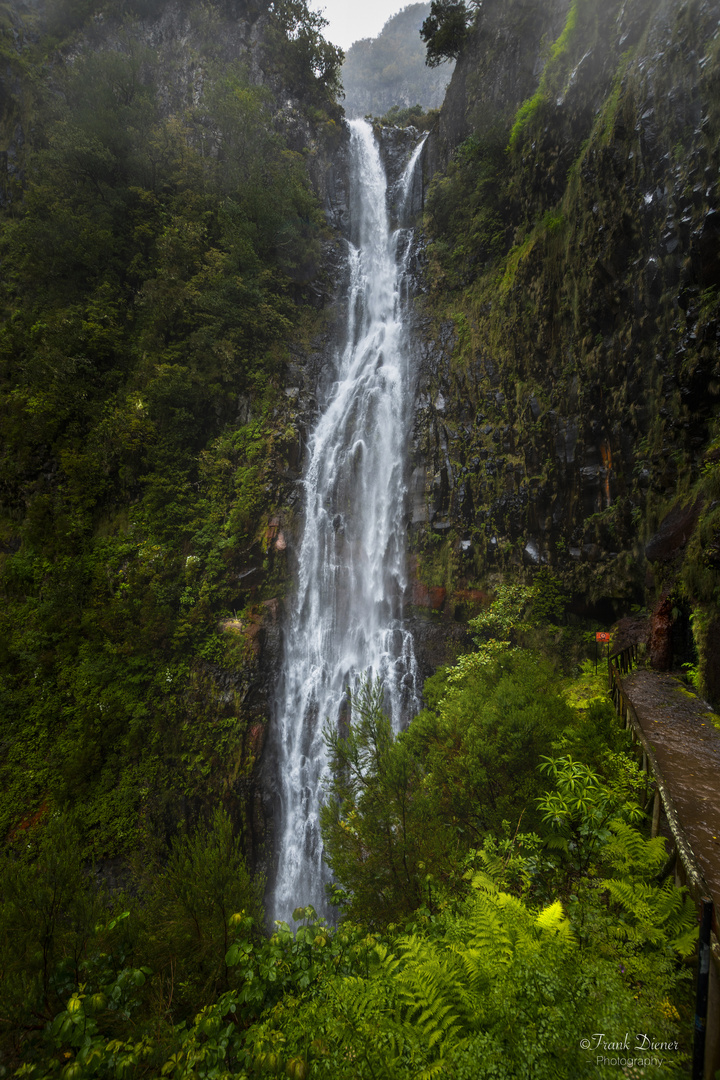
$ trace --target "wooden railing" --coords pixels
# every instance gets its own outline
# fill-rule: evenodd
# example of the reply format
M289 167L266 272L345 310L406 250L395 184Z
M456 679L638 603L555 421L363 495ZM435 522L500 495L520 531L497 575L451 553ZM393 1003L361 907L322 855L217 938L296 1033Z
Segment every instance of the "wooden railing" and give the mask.
M608 656L608 665L609 687L611 694L613 688L615 676L614 672L619 676L627 674L637 662L637 644L632 644L627 646L623 649Z
M700 931L697 982L694 1050L692 1080L712 1080L720 1063L720 950L716 910L706 881L681 824L674 804L651 747L640 724L636 713L622 685L621 676L627 674L637 662L637 646L631 645L608 657L609 692L620 720L629 732L643 771L647 774L649 791L646 807L649 813L652 800L651 837L658 836L662 818L671 837L672 849L665 867L666 875L674 871L675 885L686 886L698 907Z

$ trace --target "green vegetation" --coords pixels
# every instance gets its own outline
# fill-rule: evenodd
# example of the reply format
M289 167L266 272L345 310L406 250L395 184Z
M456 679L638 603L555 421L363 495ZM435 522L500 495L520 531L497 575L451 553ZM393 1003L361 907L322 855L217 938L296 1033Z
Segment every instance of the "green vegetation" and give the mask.
M510 132L509 145L511 149L515 148L526 125L540 107L544 99L544 94L539 89L532 97L528 99L521 105L516 114L514 122Z
M42 80L43 57L58 41L45 35L24 56L33 120L23 154L24 190L3 209L0 356L2 452L0 461L0 699L3 718L0 830L12 836L58 809L73 813L88 853L101 859L127 853L237 784L253 767L251 727L261 716L242 705L257 662L253 643L266 601L284 590L284 555L267 542L269 523L284 506L283 475L297 459L296 415L280 388L290 341L301 346L318 322L308 289L317 287L325 225L300 152L290 149L273 94L252 82L242 62L223 59L211 34L224 9L188 4L189 60L199 63L194 47L204 49L202 99L194 104L183 87L177 109L168 108L167 95L187 78L182 56L160 65L129 14L112 49L91 46L59 7L55 13L74 57ZM266 68L304 99L320 140L333 124L339 53L319 38L322 22L299 1L276 5L261 44Z
M333 931L308 908L298 908L296 933L280 922L269 937L260 932L259 881L249 878L229 818L221 810L197 831L175 838L165 861L147 855L135 871L130 896L110 896L80 867L81 845L67 819L55 818L45 829L6 851L0 870L1 1009L0 1048L3 1064L24 1077L254 1077L270 1073L292 1077L518 1076L610 1076L577 1049L592 1032L648 1031L681 1047L663 1067L663 1076L682 1076L692 1016L682 958L691 955L697 934L692 902L666 878L664 840L643 838L647 791L606 699L570 709L549 660L515 649L481 672L463 663L437 674L428 690L428 707L401 736L391 733L378 686L367 685L354 702L355 722L344 736L328 732L334 770L323 822L326 849L337 878L332 894L345 915ZM487 618L506 625L509 596Z
M579 10L582 0L572 0L562 32L550 48L545 63L537 92L520 106L510 132L509 146L512 151L519 145L522 134L529 121L553 92L557 92L567 74L567 56L577 31ZM587 10L588 4L583 4L583 11Z
M412 537L424 582L446 589L445 611L458 610L462 596L487 590L498 578L529 582L535 556L551 565L581 609L601 604L618 616L638 604L652 610L665 592L672 596L677 664L697 662L699 686L715 702L719 691L711 657L717 650L717 486L712 479L718 379L711 346L718 324L717 266L694 258L695 245L708 231L717 205L715 188L700 193L693 178L717 133L714 113L712 137L698 129L692 138L668 102L674 87L705 84L699 67L665 73L662 90L649 84L647 43L657 27L654 13L644 8L632 35L614 35L621 5L595 6L583 1L565 7L560 25L513 4L485 7L486 38L467 37L465 96L446 118L464 117L470 133L431 180L425 206L430 288L424 306L438 328L453 324L455 343L447 375L443 375L442 449L430 425L423 432L423 454L437 475L449 461L442 496L435 492L434 514L450 527L441 538L420 524ZM702 502L696 529L686 546L650 565L643 551L670 510L697 505ZM524 80L509 51L497 58L489 44L495 30L514 49L542 60L542 72ZM662 28L670 49L696 26L703 6L692 3L689 15ZM669 204L654 195L666 189L674 205L687 207L684 232L672 231ZM645 126L652 123L653 151L647 155ZM638 120L651 96L656 110ZM514 99L504 79L517 75ZM682 283L673 271L684 258Z
M425 685L428 708L421 712L404 735L393 739L375 692L355 703L360 721L347 738L328 733L334 779L322 818L329 861L338 879L350 887L349 914L379 924L398 921L420 905L427 880L454 891L462 877L468 846L480 845L486 833L500 831L504 822L523 820L531 828L537 821L535 801L542 789L535 768L542 752L554 744L575 746L572 711L560 701L551 668L520 651L492 662L484 651L461 658L453 669L436 674Z
M462 50L468 30L474 18L472 8L477 6L475 0L471 0L471 8L462 0L432 0L429 16L424 21L420 32L422 39L426 46L426 64L430 67L436 67L450 60L457 60Z
M506 135L503 129L489 130L484 136L472 135L459 146L444 173L437 173L430 184L425 203L425 227L431 241L430 256L435 278L447 289L462 288L495 262L507 246L507 229L504 203L507 183Z
M390 108L382 118L376 119L381 125L403 128L412 126L420 130L427 131L435 124L440 110L432 109L425 112L421 105L417 104L406 108L395 105Z
M684 664L689 679L703 695L716 701L720 690L717 684L713 654L715 637L718 629L718 607L720 603L720 516L718 500L720 493L720 444L717 436L710 441L705 452L698 479L685 498L700 508L697 526L689 542L679 577L678 599L690 604L693 610L690 615L693 637L698 659L698 664Z
M325 223L308 181L305 159L336 140L339 56L303 2L181 5L190 44L161 70L137 24L161 11L156 0L99 7L93 0L60 0L27 17L2 9L4 68L21 89L1 113L9 168L3 181L0 364L0 706L3 718L0 787L0 1072L34 1080L99 1078L386 1077L615 1077L577 1049L594 1032L652 1031L654 1038L681 1043L661 1077L681 1076L693 1019L685 982L696 929L690 901L666 876L663 842L645 837L652 794L588 669L572 684L536 646L546 638L563 654L579 631L560 624L570 591L586 601L638 591L639 541L677 494L705 499L676 584L693 610L701 687L717 631L718 447L695 452L687 397L706 390L719 299L705 245L702 291L646 269L663 222L650 216L639 247L633 192L654 192L663 178L648 141L640 155L634 131L644 84L628 55L619 81L604 53L616 11L577 3L547 57L542 98L513 118L481 123L433 182L427 199L432 315L452 313L460 344L449 375L451 394L468 412L447 414L447 464L454 472L451 538L419 541L421 572L452 590L463 575L472 595L490 560L517 575L469 625L477 647L427 680L425 709L402 735L391 731L378 688L369 684L354 702L354 725L326 735L333 766L322 823L340 920L336 930L300 906L297 927L263 932L262 879L248 868L261 840L248 816L255 758L262 746L264 708L253 695L259 637L287 580L279 529L292 519L285 479L297 465L301 423L283 389L283 366L316 332ZM443 60L468 40L456 5L434 5L433 56ZM659 95L655 124L689 193L695 182ZM229 60L221 32L227 17L259 28L253 51ZM577 450L593 457L591 500L562 479ZM591 44L613 97L572 81ZM521 570L527 536L550 523L541 554L555 567ZM687 232L702 235L702 192L688 201ZM637 339L618 314L645 304ZM587 415L597 427L573 434L571 419ZM393 114L400 124L421 119L413 106ZM570 97L558 127L546 114ZM471 555L456 543L466 522Z

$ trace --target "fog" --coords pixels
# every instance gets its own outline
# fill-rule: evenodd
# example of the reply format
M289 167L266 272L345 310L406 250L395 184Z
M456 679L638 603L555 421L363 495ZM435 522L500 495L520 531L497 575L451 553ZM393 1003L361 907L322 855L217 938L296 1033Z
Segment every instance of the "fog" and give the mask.
M386 21L408 4L400 2L388 4L386 0L366 0L361 6L353 0L317 0L308 4L311 10L321 12L328 21L328 25L325 31L326 38L347 51L353 42L362 38L375 37L379 34Z

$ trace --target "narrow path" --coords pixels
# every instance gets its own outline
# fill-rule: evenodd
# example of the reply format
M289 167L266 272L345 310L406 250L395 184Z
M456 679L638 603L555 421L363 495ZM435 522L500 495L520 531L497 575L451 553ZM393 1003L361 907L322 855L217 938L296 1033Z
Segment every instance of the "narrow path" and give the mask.
M640 725L655 755L658 766L672 798L681 824L710 889L716 910L720 910L720 731L713 722L720 724L720 717L710 711L708 704L697 696L692 689L672 675L640 670L623 677L622 685L635 710Z

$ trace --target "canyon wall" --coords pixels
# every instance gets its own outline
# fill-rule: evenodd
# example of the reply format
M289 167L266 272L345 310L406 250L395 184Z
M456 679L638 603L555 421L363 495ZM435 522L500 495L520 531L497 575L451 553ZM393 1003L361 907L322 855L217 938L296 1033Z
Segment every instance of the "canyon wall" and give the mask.
M543 565L564 580L577 614L593 614L602 625L634 608L671 602L676 664L692 659L691 614L706 692L718 696L717 650L718 544L716 419L720 381L718 305L720 221L718 210L718 4L706 2L531 3L485 1L460 58L426 156L427 328L413 458L413 526L418 563L417 601L445 622L468 610L468 599L504 574L531 574Z
M334 94L333 58L306 13L293 30L294 5L132 2L124 6L20 5L2 15L0 210L3 216L2 454L0 458L0 567L4 732L0 828L12 839L56 807L88 821L88 851L105 864L226 802L255 866L263 866L273 834L263 753L302 516L302 470L343 309L348 214L346 131ZM550 571L567 589L580 648L589 617L603 629L619 616L653 611L652 654L658 667L698 662L701 687L716 702L720 696L720 447L715 426L720 389L718 290L720 283L718 3L485 0L460 56L441 112L425 145L423 175L412 195L420 232L411 257L418 377L413 438L407 468L410 577L406 606L423 675L467 646L466 620L485 606L499 580ZM417 132L378 128L385 167L401 171Z

